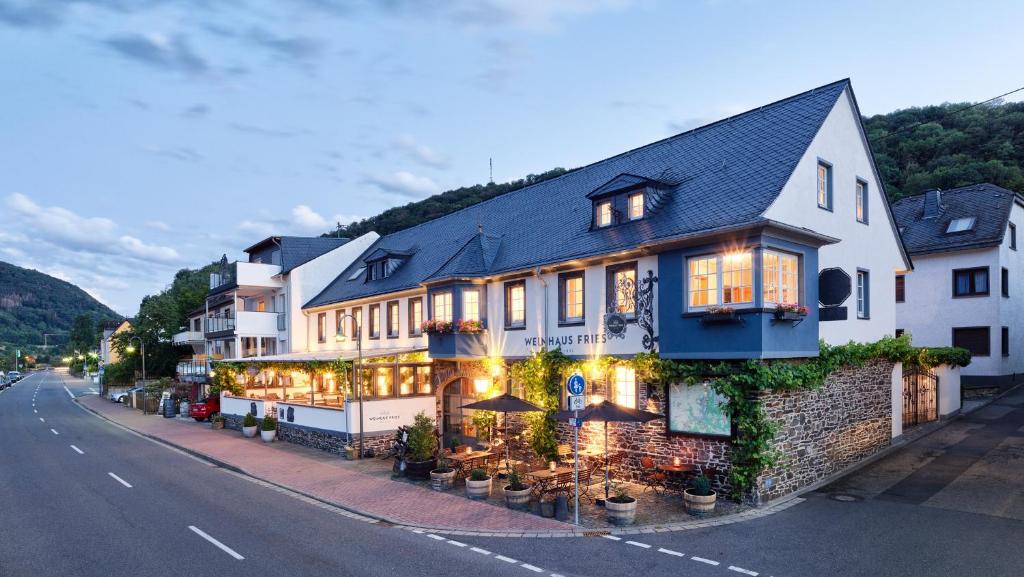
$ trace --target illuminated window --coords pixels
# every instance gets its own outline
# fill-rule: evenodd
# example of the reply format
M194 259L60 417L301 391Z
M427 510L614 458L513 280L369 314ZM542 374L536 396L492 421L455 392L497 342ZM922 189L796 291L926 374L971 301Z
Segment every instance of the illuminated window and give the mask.
M615 367L614 372L612 397L614 403L631 408L636 408L636 377L634 368L620 365Z
M379 338L381 325L381 313L379 304L370 305L369 312L370 315L369 320L369 333L368 338L373 339Z
M452 320L452 292L444 292L442 293L437 293L433 295L433 320L451 322Z
M480 321L480 293L477 289L469 290L462 291L462 319L470 321Z
M604 227L612 225L612 205L611 201L599 203L596 208L596 214L595 218L597 227Z
M753 302L753 267L751 250L689 259L689 308L695 308L720 305L733 305Z
M637 273L636 262L607 267L607 291L610 308L615 312L624 314L630 317L635 315L636 305L636 285Z
M326 313L319 313L317 316L317 334L318 342L322 343L326 342Z
M644 194L642 192L633 194L628 197L628 209L629 219L632 220L643 218L644 214Z
M857 221L863 223L868 223L868 215L867 211L868 205L867 190L867 186L866 182L857 179L855 189L856 217Z
M399 367L399 386L398 390L399 396L409 396L415 394L415 367L407 366Z
M399 301L392 301L387 304L387 336L390 338L395 338L399 336L400 329L399 308Z
M511 328L521 328L525 327L525 281L516 281L505 284L505 326Z
M391 397L394 393L394 372L392 367L378 367L375 372L375 388L376 397Z
M832 210L832 167L826 163L819 162L817 168L817 201L819 207L828 210Z
M795 255L773 251L765 250L763 257L763 299L766 306L782 303L799 303L799 257Z
M409 332L410 336L419 336L422 331L421 327L423 319L423 303L422 298L418 298L409 299Z
M345 321L345 313L343 309L336 311L336 335L347 336L346 333L344 319Z
M564 323L569 322L574 323L583 321L585 317L584 308L584 278L582 270L577 272L564 273L559 276L560 291L559 296L559 321Z

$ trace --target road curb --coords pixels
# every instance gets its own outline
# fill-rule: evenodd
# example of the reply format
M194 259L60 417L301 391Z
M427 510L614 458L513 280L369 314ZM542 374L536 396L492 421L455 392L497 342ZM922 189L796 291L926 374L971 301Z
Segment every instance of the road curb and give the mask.
M757 508L737 513L709 519L699 519L659 525L640 525L623 528L586 528L525 530L521 529L501 530L442 527L427 525L415 525L334 502L286 485L254 475L237 466L195 450L125 425L81 403L76 396L73 400L78 407L118 427L242 477L250 481L293 494L298 497L343 511L347 517L354 518L377 524L382 523L410 531L452 535L490 537L549 538L582 537L598 537L606 535L633 535L647 533L659 533L676 532L734 524L762 518L787 509L804 501L798 494L787 496Z

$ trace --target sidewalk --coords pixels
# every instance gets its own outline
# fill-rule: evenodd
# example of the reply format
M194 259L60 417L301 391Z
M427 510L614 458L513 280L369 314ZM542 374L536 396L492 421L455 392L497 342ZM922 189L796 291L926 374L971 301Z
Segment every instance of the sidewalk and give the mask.
M363 515L396 524L438 530L471 530L482 533L521 534L573 532L573 526L542 517L471 501L458 492L440 493L412 485L354 471L356 464L324 452L281 442L266 444L258 439L244 439L237 430L213 431L208 425L148 415L91 395L76 399L82 406L111 421L251 476Z

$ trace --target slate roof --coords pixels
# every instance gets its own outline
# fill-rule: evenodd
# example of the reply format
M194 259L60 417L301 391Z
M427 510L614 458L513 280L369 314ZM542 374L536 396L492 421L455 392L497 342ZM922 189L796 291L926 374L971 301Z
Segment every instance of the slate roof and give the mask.
M502 273L633 248L639 244L763 221L762 215L779 193L822 124L849 83L846 79L590 164L557 177L488 200L453 213L380 238L368 252L381 248L415 252L387 278L366 282L361 278L348 280L362 263L356 262L304 306L311 307L415 288L426 280L471 271L477 275ZM666 183L659 206L644 219L598 230L591 230L593 204L588 195L622 174ZM472 241L482 231L495 252L487 258L478 255ZM491 260L485 271L472 266Z
M1016 193L990 183L983 183L949 190L926 192L897 200L892 206L894 217L901 232L904 244L911 255L945 252L997 246L1002 242ZM947 234L946 230L953 219L976 217L973 229L963 232ZM935 200L939 200L937 215L933 218L925 218L926 206L935 208Z
M327 237L308 237L280 236L265 239L244 251L248 253L255 252L276 240L281 247L281 274L285 274L298 267L324 254L349 242L349 238Z

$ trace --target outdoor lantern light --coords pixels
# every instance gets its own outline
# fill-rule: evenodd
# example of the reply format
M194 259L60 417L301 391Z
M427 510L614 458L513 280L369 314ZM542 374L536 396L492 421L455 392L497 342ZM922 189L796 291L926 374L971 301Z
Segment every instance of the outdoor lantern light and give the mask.
M680 458L678 457L674 457L673 462L673 463L675 466L679 466L680 464Z
M126 347L125 350L127 353L132 354L135 352L135 347L132 345L130 345Z
M556 461L550 461L549 464L549 469L552 473L553 472L555 471L557 466Z
M490 380L483 378L479 378L474 380L474 388L476 392L481 394L486 392L490 386Z
M335 338L336 342L341 343L346 341L346 338L344 334L340 333L338 333Z

